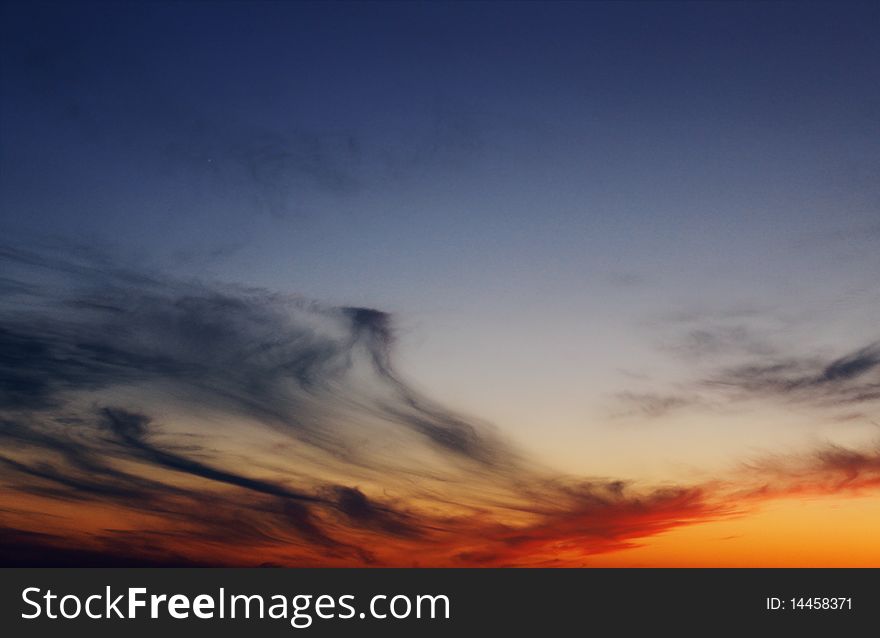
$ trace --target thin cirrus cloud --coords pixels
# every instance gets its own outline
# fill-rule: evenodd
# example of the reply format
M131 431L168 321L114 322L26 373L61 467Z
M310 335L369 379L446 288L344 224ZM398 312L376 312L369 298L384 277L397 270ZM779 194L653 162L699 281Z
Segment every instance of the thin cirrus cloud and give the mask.
M638 416L646 418L659 418L682 409L701 405L701 401L697 396L658 393L654 392L641 392L625 391L617 394L617 401L625 407L618 415L627 417L632 416Z
M833 406L872 404L880 400L880 343L874 342L832 359L797 357L769 359L724 370L710 382L724 388L751 395L778 397L786 399L815 402Z
M612 478L574 478L541 468L491 427L450 410L413 389L395 370L392 360L393 331L389 315L369 308L334 308L264 290L190 281L120 267L114 261L74 252L59 255L4 249L0 255L6 273L0 293L0 441L0 478L6 488L0 513L0 551L6 564L165 565L183 564L380 565L580 565L589 555L629 548L674 528L729 517L751 507L756 498L776 498L799 491L861 490L877 486L880 469L876 453L833 448L798 466L765 462L735 485L708 484L640 487ZM877 347L869 347L811 372L762 372L786 377L792 392L805 385L864 393L877 369Z
M771 335L781 331L768 314L749 310L749 322L722 323L717 317L689 317L675 323L675 327L685 327L681 334L664 342L663 349L687 365L688 377L673 388L659 391L629 390L617 393L616 398L620 406L619 416L663 417L683 410L729 408L748 400L759 399L785 403L801 404L835 410L863 409L865 416L869 416L880 401L880 341L872 341L833 353L818 354L799 352ZM773 329L758 326L762 321Z

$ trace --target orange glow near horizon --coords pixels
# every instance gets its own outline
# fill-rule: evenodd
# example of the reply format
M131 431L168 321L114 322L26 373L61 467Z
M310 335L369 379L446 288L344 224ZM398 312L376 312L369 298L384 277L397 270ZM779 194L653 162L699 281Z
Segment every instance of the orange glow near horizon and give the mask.
M587 564L596 567L880 567L880 495L860 495L856 496L823 496L812 498L791 498L767 502L743 515L677 528L645 540L640 546L621 551L591 557Z
M294 536L287 542L251 542L246 531L235 546L225 534L213 538L184 533L188 527L162 515L126 512L108 506L61 503L39 497L21 495L7 502L7 524L42 521L41 525L81 552L100 552L109 549L93 539L110 528L131 536L131 542L120 546L146 561L163 556L185 556L191 563L241 566L267 564L295 566L563 567L880 567L880 495L869 491L852 494L783 494L768 498L750 496L739 503L725 502L723 506L711 506L697 493L676 494L656 507L630 506L568 514L532 526L506 526L487 518L423 520L422 524L444 529L425 537L406 537L333 526L329 518L318 519L322 525L334 530L338 549L321 548L321 543ZM371 547L370 557L344 549L358 546ZM235 512L230 512L226 524L235 526Z

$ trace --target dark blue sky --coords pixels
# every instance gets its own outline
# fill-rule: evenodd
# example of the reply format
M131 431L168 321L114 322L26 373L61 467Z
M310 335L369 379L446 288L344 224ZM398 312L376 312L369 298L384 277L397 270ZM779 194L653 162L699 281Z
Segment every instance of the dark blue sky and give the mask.
M880 7L875 3L560 3L400 3L68 3L4 4L2 26L0 234L17 244L94 243L135 263L189 277L213 276L342 304L359 304L394 311L402 327L404 361L420 380L469 409L520 427L544 417L571 434L595 411L592 402L618 388L620 370L648 369L658 385L684 374L664 359L665 318L672 316L748 317L749 328L793 340L808 334L817 348L854 348L876 327L880 262Z

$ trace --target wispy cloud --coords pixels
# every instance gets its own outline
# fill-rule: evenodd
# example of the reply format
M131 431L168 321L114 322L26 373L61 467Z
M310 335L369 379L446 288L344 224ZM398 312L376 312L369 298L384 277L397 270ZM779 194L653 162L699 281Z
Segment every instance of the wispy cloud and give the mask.
M752 489L751 496L776 497L794 494L833 494L843 492L862 492L880 487L880 447L863 450L856 450L837 445L828 444L804 455L787 455L763 458L744 465L746 470L762 484Z
M795 357L779 359L773 358L721 371L710 383L746 394L820 403L830 405L847 405L871 403L880 401L880 343L871 343L838 357L830 359Z
M4 249L1 256L13 282L0 301L3 452L0 473L17 497L106 506L151 520L149 528L83 531L71 520L69 533L86 536L75 542L38 541L52 545L104 551L117 540L148 536L158 555L138 556L138 560L162 560L162 547L176 560L231 541L225 518L237 520L234 534L262 547L301 547L297 561L371 562L379 559L365 549L367 536L378 535L398 543L457 548L467 536L486 526L515 546L519 529L541 536L539 521L567 516L558 503L577 509L626 510L645 497L615 488L602 497L603 482L571 496L536 469L490 427L453 412L413 390L395 371L391 358L393 334L389 315L369 308L333 308L260 290L177 280L157 274L136 272L90 254L55 256ZM182 423L193 413L213 415L235 449L221 452L211 430L189 431ZM258 448L248 438L263 431L287 442L281 450ZM20 514L15 516L23 532L40 528ZM197 504L208 500L217 504L209 510Z
M792 337L797 321L774 316L772 312L749 308L728 313L686 313L652 326L665 334L659 345L661 351L672 356L682 370L681 377L674 386L652 387L642 383L639 390L629 389L616 393L624 415L631 416L656 417L686 408L735 410L751 400L769 400L783 404L811 406L844 413L836 416L870 415L880 404L880 342L871 340L836 353L827 349L811 349Z
M639 416L647 418L658 418L688 407L701 405L702 401L695 395L666 394L647 392L624 391L617 394L616 398L623 407L618 416Z

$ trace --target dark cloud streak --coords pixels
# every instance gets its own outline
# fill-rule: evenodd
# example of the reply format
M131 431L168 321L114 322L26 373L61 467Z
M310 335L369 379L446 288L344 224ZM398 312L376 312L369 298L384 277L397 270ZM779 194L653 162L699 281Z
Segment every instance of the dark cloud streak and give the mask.
M867 404L880 400L880 344L872 343L832 360L813 358L792 358L749 364L725 370L709 381L712 385L756 396L767 396L833 405Z

